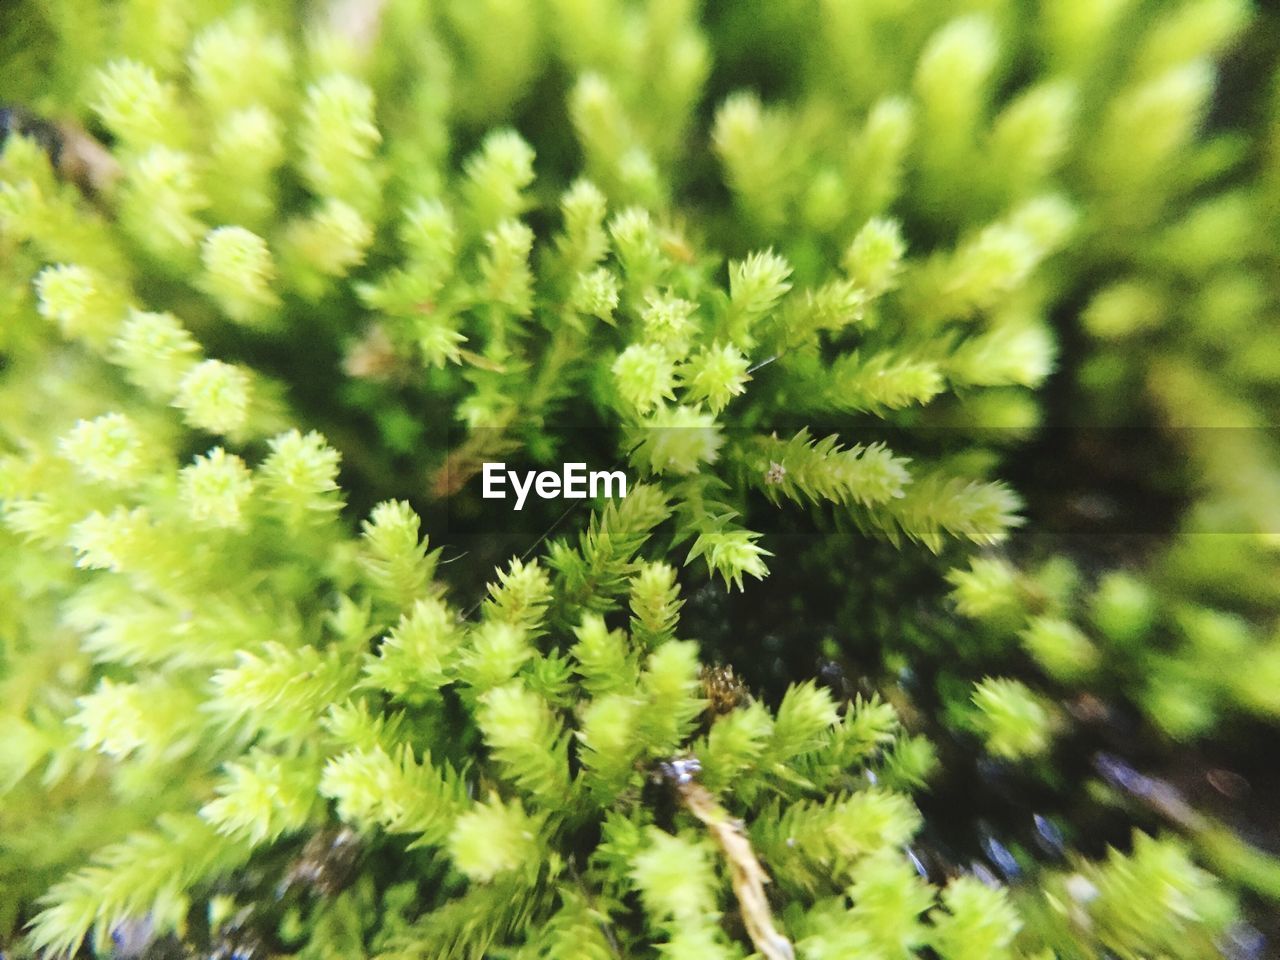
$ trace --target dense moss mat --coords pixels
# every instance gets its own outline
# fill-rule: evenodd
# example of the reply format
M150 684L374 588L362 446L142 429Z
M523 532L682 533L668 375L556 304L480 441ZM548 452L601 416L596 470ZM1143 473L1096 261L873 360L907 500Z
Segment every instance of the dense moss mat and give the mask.
M0 945L6 956L502 958L1263 958L1280 942L1279 786L1268 749L1280 718L1280 336L1280 32L1274 10L1236 0L733 0L332 0L310 3L18 0L0 6L0 730ZM481 495L486 462L522 471L578 462L627 476L627 497L490 501Z

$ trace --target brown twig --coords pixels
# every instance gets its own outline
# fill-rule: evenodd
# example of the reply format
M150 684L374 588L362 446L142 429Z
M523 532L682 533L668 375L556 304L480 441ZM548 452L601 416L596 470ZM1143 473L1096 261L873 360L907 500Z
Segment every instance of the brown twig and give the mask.
M767 960L795 960L794 948L788 938L776 928L764 887L769 879L744 832L742 822L729 815L708 789L687 774L674 777L675 789L688 810L708 828L730 866L732 886L740 907L747 933L755 947Z

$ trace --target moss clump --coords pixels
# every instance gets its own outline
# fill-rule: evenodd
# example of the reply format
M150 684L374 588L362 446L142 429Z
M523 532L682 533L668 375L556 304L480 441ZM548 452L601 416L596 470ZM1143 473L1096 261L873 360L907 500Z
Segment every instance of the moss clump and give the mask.
M1280 203L1272 20L1237 0L1009 3L669 2L334 0L310 5L19 1L0 10L0 118L0 552L0 942L13 956L592 957L1206 957L1249 938L1280 894L1280 875L1252 809L1202 799L1188 784L1202 774L1238 800L1256 759L1246 739L1277 722L1276 447L1266 432L1280 362L1265 324L1280 302L1272 221ZM627 496L512 511L481 496L485 463L540 468L578 461L626 475Z

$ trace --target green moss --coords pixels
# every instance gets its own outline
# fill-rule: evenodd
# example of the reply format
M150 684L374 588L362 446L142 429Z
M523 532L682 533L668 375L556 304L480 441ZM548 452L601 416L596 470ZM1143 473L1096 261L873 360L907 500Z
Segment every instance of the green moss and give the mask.
M1248 754L1245 732L1277 724L1280 453L1267 431L1280 365L1269 323L1279 306L1280 108L1263 93L1275 70L1274 17L1235 0L1009 3L621 0L260 4L19 0L0 13L0 86L13 94L0 161L0 939L7 954L241 951L305 957L896 957L1213 957L1245 891L1270 906L1280 895L1275 862L1156 776L1184 756ZM517 518L479 496L484 462L546 467L573 460L625 470L629 495L571 511L538 502ZM965 806L978 736L1003 771L1066 812L1066 866ZM1097 728L1132 712L1142 749L1123 759L1100 755ZM1159 534L1120 554L1061 536L1065 532ZM1019 884L986 887L979 855Z

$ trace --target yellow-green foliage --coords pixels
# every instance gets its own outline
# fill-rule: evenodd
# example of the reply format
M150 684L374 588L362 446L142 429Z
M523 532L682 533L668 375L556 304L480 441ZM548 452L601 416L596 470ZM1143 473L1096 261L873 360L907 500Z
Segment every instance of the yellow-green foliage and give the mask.
M1198 816L1165 815L1227 883L1194 864L1177 841L1137 834L1130 853L1036 874L1016 895L967 875L930 883L909 851L923 823L912 797L943 758L919 733L916 714L789 676L773 700L714 689L716 663L783 661L759 636L699 645L681 615L747 601L775 569L775 530L799 522L852 537L834 572L852 588L862 546L891 541L924 593L884 601L906 624L946 576L963 622L939 656L945 724L977 733L997 758L1049 757L1058 697L1099 685L1131 699L1170 738L1190 741L1236 713L1277 722L1280 470L1266 412L1275 409L1280 110L1260 96L1210 124L1221 57L1244 35L1276 24L1240 0L1049 0L1038 4L809 0L482 0L274 3L221 0L16 0L0 9L0 87L6 98L0 193L0 945L8 955L128 952L131 939L205 954L254 937L263 955L416 957L876 957L1209 956L1233 916L1232 886L1280 896L1273 863ZM1144 568L1082 581L1063 560L1020 565L999 552L1027 521L1000 457L1046 417L1042 389L1074 341L1078 412L1110 424L1149 407L1196 472L1175 539ZM494 570L491 544L445 558L450 515L475 516L482 462L521 458L540 465L595 456L626 467L629 494L532 533ZM338 835L364 853L341 882L308 862L309 839ZM926 656L907 627L875 638L886 665ZM1270 82L1270 40L1248 59L1252 87ZM1025 657L1027 681L981 679ZM758 940L766 914L782 939Z

